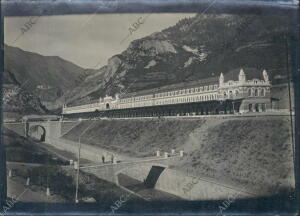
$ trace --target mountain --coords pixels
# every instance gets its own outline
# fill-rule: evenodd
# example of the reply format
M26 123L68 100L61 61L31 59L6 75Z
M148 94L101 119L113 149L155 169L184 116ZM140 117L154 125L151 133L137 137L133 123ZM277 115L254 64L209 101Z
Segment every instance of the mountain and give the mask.
M292 29L295 26L287 16L266 15L257 15L199 14L194 17L181 20L175 25L161 31L140 39L132 41L128 48L123 52L110 58L107 64L95 73L88 77L79 85L65 95L66 101L70 104L86 103L106 94L113 95L119 92L132 92L159 87L165 85L173 84L217 76L222 72L225 74L233 70L241 68L250 68L262 71L265 68L272 80L277 75L285 75L287 47L283 37L285 33L291 34Z
M259 72L266 68L272 81L277 77L286 77L286 56L289 55L289 59L293 59L291 50L293 46L293 30L295 25L288 16L266 15L260 15L198 14L191 18L182 19L175 25L140 39L132 41L127 49L121 53L110 58L105 66L96 70L82 68L57 56L44 56L5 45L5 59L4 84L22 90L20 94L9 94L4 105L9 104L13 110L31 112L46 112L50 110L59 112L64 102L70 105L88 103L106 95L123 94L191 81L218 76L222 72L226 74L244 67L247 71L254 71ZM288 40L283 39L287 33ZM26 99L31 100L26 104Z
M40 112L47 112L47 108L48 110L60 108L62 104L60 99L66 92L76 87L80 83L89 75L93 74L96 71L89 69L85 69L78 66L57 56L46 56L22 50L22 49L5 45L4 50L5 55L4 60L4 72L3 76L4 84L4 89L8 92L14 92L18 89L18 94L8 94L5 101L4 106L5 110L10 110L10 108L15 111L21 112L26 110L26 113L30 113L30 109L33 113ZM19 108L16 107L19 102ZM32 107L29 108L31 103Z
M3 87L3 101L3 110L5 119L10 117L13 118L28 114L44 114L49 112L46 107L42 104L39 98L35 95L21 88L14 84L4 84Z

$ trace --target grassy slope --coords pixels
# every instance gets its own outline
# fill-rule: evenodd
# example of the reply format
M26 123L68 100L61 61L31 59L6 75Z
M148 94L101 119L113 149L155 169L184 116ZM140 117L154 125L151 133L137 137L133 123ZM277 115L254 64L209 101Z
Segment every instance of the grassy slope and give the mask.
M149 155L153 155L156 150L169 151L173 148L177 150L184 149L187 156L175 164L173 168L179 169L191 172L198 175L211 177L226 182L235 183L259 190L262 188L267 191L272 190L280 191L280 190L293 187L293 175L292 148L290 136L290 126L288 117L262 117L231 119L160 119L142 120L138 119L130 120L117 120L85 121L70 131L64 138L76 140L78 136L88 125L93 124L87 132L82 136L82 142L100 146L109 150L138 157Z
M16 162L35 163L55 165L64 165L68 164L68 162L58 159L55 155L51 154L50 154L44 149L42 145L40 146L36 143L35 143L28 139L21 136L10 130L5 127L4 126L2 134L3 140L3 141L6 153L6 160L10 162Z
M189 152L187 157L176 166L178 167L188 169L192 172L212 177L216 179L221 179L237 183L259 190L264 186L263 190L270 191L275 191L279 192L284 189L293 187L293 172L292 149L289 120L288 117L258 117L260 118L242 119L228 120L208 129L204 137L200 137L198 132L193 134L190 140L199 140L197 148Z
M154 155L157 150L166 151L170 152L170 148L181 149L182 145L188 137L190 132L205 123L205 120L185 120L187 119L177 120L159 119L155 119L141 120L139 119L129 120L104 120L96 122L94 121L85 121L77 126L64 136L64 138L76 141L78 140L78 136L91 124L93 124L87 132L82 137L82 142L100 146L107 149L121 153L139 157L148 155Z

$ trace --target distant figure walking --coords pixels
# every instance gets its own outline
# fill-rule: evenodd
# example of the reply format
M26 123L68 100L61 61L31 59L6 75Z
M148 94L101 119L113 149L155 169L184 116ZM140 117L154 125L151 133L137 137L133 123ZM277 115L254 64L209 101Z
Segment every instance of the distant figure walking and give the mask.
M106 156L102 155L102 162L105 163L105 157Z
M114 155L112 153L111 158L111 163L115 162L114 161Z

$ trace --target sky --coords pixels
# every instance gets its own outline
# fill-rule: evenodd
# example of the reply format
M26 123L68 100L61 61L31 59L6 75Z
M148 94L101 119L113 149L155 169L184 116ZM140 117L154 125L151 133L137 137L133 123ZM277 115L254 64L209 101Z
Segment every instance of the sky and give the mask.
M108 59L114 55L121 53L128 47L131 41L141 38L162 30L177 23L181 19L188 17L192 17L196 14L171 13L173 14L100 14L78 15L45 16L37 17L5 17L4 22L4 40L7 45L18 47L24 50L41 54L47 56L59 56L84 68L91 68L96 69L106 65ZM142 24L137 27L135 31L132 31L134 23L145 18ZM31 22L30 26L27 24ZM132 34L130 34L130 27Z

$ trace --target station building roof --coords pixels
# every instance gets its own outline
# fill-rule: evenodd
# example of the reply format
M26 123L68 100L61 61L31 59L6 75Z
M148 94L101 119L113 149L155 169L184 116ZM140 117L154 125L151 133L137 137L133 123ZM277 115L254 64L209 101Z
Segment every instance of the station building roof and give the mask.
M204 79L187 82L180 83L168 85L157 88L139 91L126 94L125 94L120 98L125 98L141 96L145 95L154 94L165 92L178 90L190 88L197 87L212 85L218 84L219 80L219 77L213 77L205 79Z
M255 68L242 68L244 71L246 78L246 80L250 80L255 79L263 80L263 69L261 70L259 70ZM223 74L224 76L224 82L228 82L229 80L238 81L239 79L239 75L241 68L237 68L237 69L232 70L227 73Z

